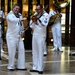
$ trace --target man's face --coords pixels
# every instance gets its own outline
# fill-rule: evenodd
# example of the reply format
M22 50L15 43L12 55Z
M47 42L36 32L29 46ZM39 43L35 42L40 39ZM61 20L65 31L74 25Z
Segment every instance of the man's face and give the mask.
M39 7L41 6L36 6L36 9L35 9L37 13L42 13L43 9L41 8Z
M20 7L19 6L15 6L13 9L14 14L18 14L20 10Z

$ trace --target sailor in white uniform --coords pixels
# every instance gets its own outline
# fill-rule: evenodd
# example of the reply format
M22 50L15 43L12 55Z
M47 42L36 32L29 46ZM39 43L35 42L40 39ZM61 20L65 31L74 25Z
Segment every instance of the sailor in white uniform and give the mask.
M62 48L62 41L61 37L62 39L61 26L61 18L62 16L58 11L55 6L54 4L53 6L53 11L52 9L49 13L49 17L52 18L50 17L56 14L58 14L59 17L57 17L56 22L51 26L53 38L53 44L54 48L50 50L55 51L56 50L63 51Z
M33 59L33 65L32 70L29 71L31 72L38 72L40 74L44 73L43 72L43 67L44 67L43 63L44 63L43 59L44 55L43 57L44 51L44 45L46 38L46 31L47 25L47 21L43 19L49 14L47 12L43 11L43 7L41 5L37 5L36 8L36 13L33 15L36 16L34 15L40 12L41 15L40 16L37 20L36 18L36 22L35 20L31 20L30 23L30 27L32 28L33 32L32 45L32 51L33 57L32 55Z
M13 11L10 11L6 17L8 27L7 25L6 42L7 40L8 54L9 56L7 69L10 70L14 70L15 68L15 61L16 49L18 52L17 66L17 69L26 70L25 59L25 53L24 44L21 36L24 32L23 22L22 21L26 20L26 18L22 18L22 15L19 13L20 7L18 4L14 4L12 10Z

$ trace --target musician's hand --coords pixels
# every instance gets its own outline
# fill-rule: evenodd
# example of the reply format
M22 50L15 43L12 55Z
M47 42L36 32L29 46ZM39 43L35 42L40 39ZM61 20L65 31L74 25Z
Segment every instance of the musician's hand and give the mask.
M60 16L58 17L62 17L62 14L58 13L56 13Z
M36 25L37 23L37 19L34 15L32 18L32 20Z
M35 22L37 21L37 18L34 16L32 16L32 21Z
M28 19L26 18L20 18L20 21L24 21Z
M34 28L32 28L32 31L34 31Z
M21 36L23 39L25 37L25 33L22 33Z
M32 21L36 24L37 24L37 21Z
M62 14L59 14L59 17L62 17Z
M0 16L0 20L6 20L4 18Z

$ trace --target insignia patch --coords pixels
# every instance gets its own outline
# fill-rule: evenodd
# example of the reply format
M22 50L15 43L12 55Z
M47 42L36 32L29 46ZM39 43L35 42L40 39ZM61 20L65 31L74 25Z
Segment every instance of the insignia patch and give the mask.
M44 21L44 23L47 23L47 21Z

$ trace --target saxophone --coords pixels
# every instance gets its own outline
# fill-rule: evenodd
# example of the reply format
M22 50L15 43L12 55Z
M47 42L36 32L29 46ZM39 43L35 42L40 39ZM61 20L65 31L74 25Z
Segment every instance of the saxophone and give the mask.
M51 17L49 21L50 26L51 26L56 23L56 22L59 17L59 16L60 15L56 14L52 16Z
M51 16L50 20L49 21L49 25L51 26L57 22L58 18L62 17L63 16L59 13L56 14Z

